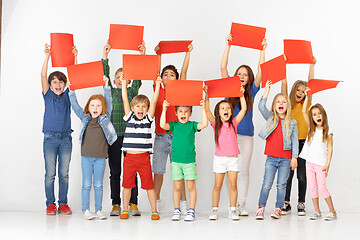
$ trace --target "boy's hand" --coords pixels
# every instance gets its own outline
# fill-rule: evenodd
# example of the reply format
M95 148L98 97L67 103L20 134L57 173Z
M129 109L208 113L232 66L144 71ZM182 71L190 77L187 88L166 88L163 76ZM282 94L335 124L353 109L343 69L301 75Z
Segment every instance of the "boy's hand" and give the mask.
M230 45L229 42L233 40L233 38L231 34L229 34L226 39L226 44L229 45Z
M105 86L108 86L108 83L109 79L104 75L103 74L103 79L105 83Z
M46 55L46 56L50 56L51 53L50 48L50 47L46 42L44 52Z
M167 109L170 105L170 103L165 100L164 99L163 106L163 110L167 110Z
M316 64L317 61L315 57L313 55L313 64Z
M143 41L141 45L138 46L139 50L141 55L145 55L146 51L145 42Z
M160 48L158 44L154 49L155 53L157 53L157 52Z
M208 91L208 86L206 85L204 85L203 90L206 94Z
M204 100L201 100L200 102L200 106L202 110L205 110L205 104Z
M120 74L120 80L123 86L124 84L127 85L127 80L124 79L124 75L122 71Z
M193 50L193 46L194 45L190 44L188 46L188 52L191 52Z
M75 45L74 47L73 45L72 52L76 58L77 54L78 56L78 51Z
M103 58L106 58L107 60L107 57L111 49L111 47L108 43L104 46L103 51Z
M266 38L264 38L261 44L261 45L263 48L264 51L268 45L266 41Z
M160 85L162 82L162 77L161 79L160 75L158 75L156 81L155 80L156 84L156 85Z

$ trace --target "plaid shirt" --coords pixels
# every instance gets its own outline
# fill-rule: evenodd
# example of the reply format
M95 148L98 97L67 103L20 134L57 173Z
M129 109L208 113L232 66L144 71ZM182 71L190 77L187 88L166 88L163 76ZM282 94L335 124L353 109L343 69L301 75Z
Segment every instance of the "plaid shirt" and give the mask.
M115 129L118 136L124 136L125 131L126 127L126 123L123 119L123 118L125 114L124 109L124 105L122 99L122 90L117 88L112 87L111 81L109 76L110 70L108 63L109 60L107 58L106 60L102 59L102 60L104 75L109 78L109 82L108 84L111 88L112 103L113 105L111 116L111 121ZM141 80L133 80L132 83L131 87L127 87L127 91L129 102L137 95L140 87L142 85Z

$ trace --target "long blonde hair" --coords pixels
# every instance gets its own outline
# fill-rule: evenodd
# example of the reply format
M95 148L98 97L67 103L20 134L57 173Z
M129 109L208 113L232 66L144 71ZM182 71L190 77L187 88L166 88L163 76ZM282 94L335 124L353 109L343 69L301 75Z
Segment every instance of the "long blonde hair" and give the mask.
M319 109L320 112L323 118L323 126L322 124L323 130L323 134L322 141L327 143L329 128L327 115L325 110L321 104L317 103L310 108L309 113L310 126L308 134L308 143L310 144L315 133L316 129L316 124L313 119L312 116L312 110L316 108Z
M273 101L272 104L272 113L271 120L268 124L269 126L272 122L273 123L271 127L270 126L270 130L274 129L277 126L279 117L276 111L275 105L277 98L282 96L283 97L287 100L288 104L285 117L285 127L287 134L288 137L289 135L290 126L291 114L291 105L289 97L286 94L280 93L275 96Z
M297 80L293 85L291 89L289 97L291 104L292 107L295 107L296 99L295 101L296 97L296 92L299 86L304 85L306 88L308 85L309 84L305 81L301 80ZM305 97L300 101L303 103L305 99Z

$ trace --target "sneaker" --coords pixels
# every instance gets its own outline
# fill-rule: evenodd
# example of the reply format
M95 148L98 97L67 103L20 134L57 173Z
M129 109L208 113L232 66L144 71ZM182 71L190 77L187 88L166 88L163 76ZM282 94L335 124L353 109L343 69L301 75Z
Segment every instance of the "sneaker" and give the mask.
M57 210L55 205L54 204L50 204L46 209L46 214L49 215L56 215Z
M238 212L236 211L236 207L230 207L229 210L229 217L230 219L235 221L240 219L239 216Z
M209 217L209 220L217 220L218 218L218 207L213 207L212 212Z
M310 220L317 220L321 218L321 216L322 218L321 213L316 212L314 213L310 216Z
M172 218L171 220L174 221L180 221L181 217L181 211L179 209L175 209L173 213Z
M324 219L327 221L332 221L337 219L337 215L333 213L329 213Z
M259 206L257 211L256 214L256 220L263 220L264 218L264 213L265 209L266 208L262 207Z
M86 210L83 216L84 219L88 220L92 220L96 218L96 216L95 216L88 210Z
M298 203L297 207L298 211L298 216L305 216L306 214L305 208L305 204L303 203Z
M249 214L249 213L245 208L245 204L243 204L237 203L237 211L239 216L248 216Z
M151 213L151 220L159 220L160 218L159 213L155 211Z
M141 216L141 213L138 209L137 205L135 204L130 203L130 214L133 216Z
M280 219L281 218L282 208L275 208L274 212L271 214L271 217L274 219Z
M121 208L119 204L112 204L113 208L112 206L112 209L110 213L110 216L120 216Z
M184 221L190 222L195 220L195 213L194 209L189 209L187 212L186 217L185 215Z
M69 206L67 205L69 204L62 204L64 205L60 205L58 209L58 213L67 215L71 215L72 213L72 212Z
M104 220L108 218L100 211L97 211L96 214L96 218L100 220Z
M128 219L130 214L128 211L123 211L121 215L120 214L120 219Z
M291 212L291 207L290 203L284 203L284 205L282 209L282 213L280 214L285 215L292 213Z
M187 201L180 200L180 209L181 213L185 216L188 210L188 206Z

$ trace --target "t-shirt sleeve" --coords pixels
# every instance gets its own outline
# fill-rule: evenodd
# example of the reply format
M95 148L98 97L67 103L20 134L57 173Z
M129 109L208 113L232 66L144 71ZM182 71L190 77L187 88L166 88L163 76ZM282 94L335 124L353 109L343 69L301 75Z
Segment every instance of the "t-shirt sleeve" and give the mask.
M151 117L149 113L147 113L146 116L148 119L151 124L154 120L154 117Z
M255 82L256 81L254 81L250 89L250 93L251 93L253 100L255 97L255 96L260 89L260 85L259 87L256 87Z
M232 122L235 128L236 129L239 124L236 119L236 117L233 117Z
M328 135L334 134L333 133L333 129L331 128L329 128Z
M131 110L128 115L123 117L124 121L126 121L127 122L131 117L133 113Z
M169 125L169 130L166 130L167 133L172 132L173 132L174 128L174 122L170 122L168 123Z

